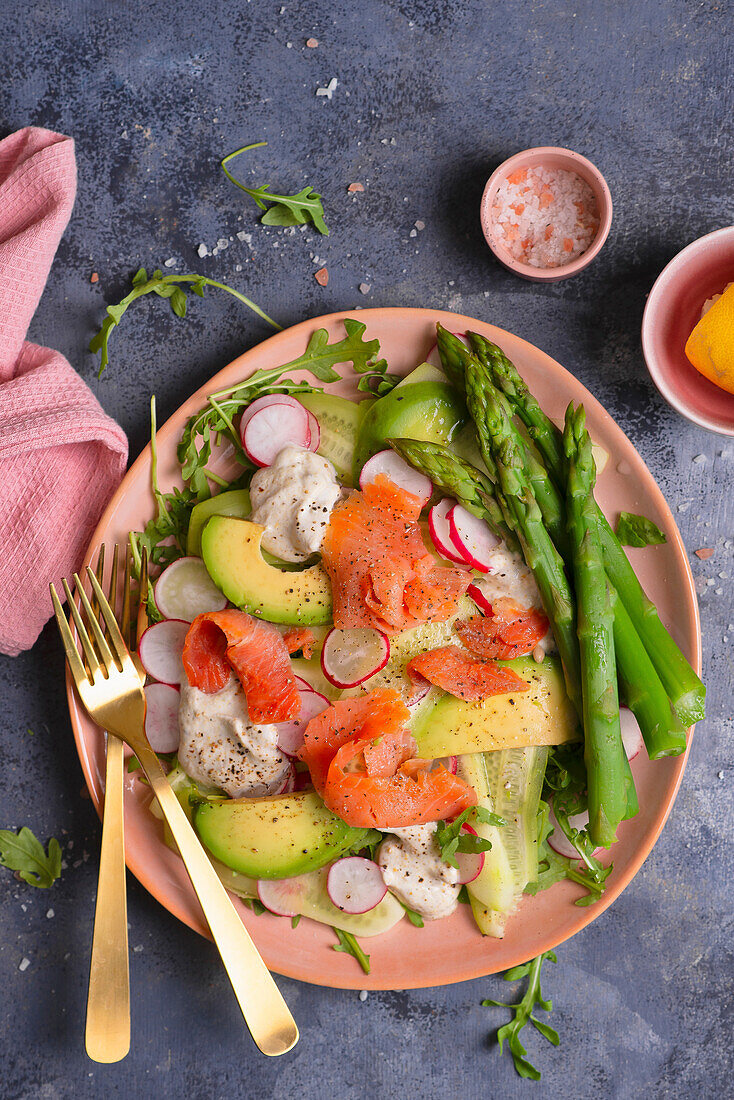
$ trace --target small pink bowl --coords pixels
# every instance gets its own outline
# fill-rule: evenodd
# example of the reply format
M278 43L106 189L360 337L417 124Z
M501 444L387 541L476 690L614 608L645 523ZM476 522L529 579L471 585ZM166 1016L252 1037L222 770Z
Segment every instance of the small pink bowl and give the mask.
M559 281L576 274L588 265L600 251L608 235L612 219L612 201L609 188L602 174L588 159L568 149L560 147L534 147L518 153L503 162L493 173L486 184L480 206L480 221L485 238L490 248L500 263L515 274L530 281L547 282ZM600 222L596 237L587 250L576 259L560 267L544 269L525 264L514 259L505 247L494 220L493 209L496 193L500 185L511 172L523 168L535 168L540 166L551 169L562 169L576 173L587 182L594 192L599 210Z
M734 279L734 225L713 232L694 241L673 258L658 277L649 294L642 322L642 347L649 373L662 396L684 416L701 427L725 435L734 435L734 395L713 384L696 370L685 355L685 343L700 318L702 304Z

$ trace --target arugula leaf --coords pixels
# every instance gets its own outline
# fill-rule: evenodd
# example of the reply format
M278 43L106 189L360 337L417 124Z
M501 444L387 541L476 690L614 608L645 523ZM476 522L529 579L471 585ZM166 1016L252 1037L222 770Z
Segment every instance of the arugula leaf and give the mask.
M451 822L438 822L435 834L437 843L441 851L441 860L458 869L458 864L455 857L457 853L478 853L490 850L492 846L491 842L482 837L462 830L470 816L475 820L498 827L506 824L505 820L481 806L474 806L464 811Z
M190 284L193 292L202 298L205 286L217 287L234 296L279 332L283 328L250 299L240 292L224 284L195 273L166 275L158 268L149 279L145 268L141 267L132 278L132 290L118 303L107 307L106 316L99 331L90 341L89 350L94 353L100 352L99 378L109 363L109 341L112 330L118 325L131 304L139 298L151 293L163 298L167 298L175 315L181 318L186 316L187 301L185 285Z
M342 951L351 955L358 961L363 970L366 974L370 974L370 956L365 953L353 935L338 928L333 928L339 941L333 948L336 951Z
M260 915L267 911L266 907L262 904L258 898L241 898L242 902L256 914L254 915Z
M386 360L382 360L358 380L358 390L379 398L392 391L401 380L401 376L387 372L387 364Z
M47 853L43 846L28 827L22 827L17 834L9 830L0 830L0 864L9 869L18 872L21 878L30 885L41 888L48 888L59 878L61 871L61 849L57 838L50 838Z
M310 185L305 187L295 195L276 194L271 192L270 185L266 184L256 188L249 188L231 174L227 167L228 162L244 153L253 149L266 146L268 142L260 141L246 146L227 155L221 162L221 166L228 179L252 198L261 210L265 211L261 219L262 224L274 226L288 226L311 223L323 235L329 235L329 230L325 222L321 196L315 192Z
M667 539L665 533L651 520L641 515L620 511L615 533L621 544L627 546L641 548L646 546L666 543Z
M520 1039L519 1034L529 1021L552 1045L559 1046L560 1040L557 1032L546 1023L536 1018L532 1013L536 1006L547 1012L552 1012L552 1000L543 998L540 983L541 967L546 959L554 963L557 961L555 953L549 950L527 963L510 969L504 975L505 981L513 981L526 977L528 981L526 991L521 1001L509 1004L491 999L482 1000L481 1005L485 1007L493 1006L514 1009L513 1019L498 1029L497 1036L500 1054L503 1054L503 1044L506 1039L518 1076L535 1080L541 1080L541 1073L525 1057L527 1052Z
M424 928L424 921L421 915L416 911L407 906L404 902L400 902L405 911L407 917L410 923L415 926L420 928Z
M381 831L374 829L367 829L363 838L357 842L354 846L344 852L342 857L349 855L361 855L367 851L369 859L374 860L376 850L382 842L383 836Z
M248 472L254 469L244 451L234 420L255 397L273 393L295 393L312 392L318 388L304 381L296 382L283 376L286 371L307 370L322 382L336 381L340 377L334 368L338 364L351 363L355 371L361 374L373 371L384 372L385 360L379 360L379 339L363 340L366 324L351 318L344 318L346 337L330 343L326 329L318 329L311 335L305 352L295 359L278 367L258 371L238 385L210 395L203 410L192 417L184 429L177 451L182 468L182 477L197 500L207 499L211 494L209 480L217 480L207 466L212 454L212 446L222 437L232 444L235 458Z
M291 924L293 929L295 929L300 921L301 917L301 914L295 914L291 919Z

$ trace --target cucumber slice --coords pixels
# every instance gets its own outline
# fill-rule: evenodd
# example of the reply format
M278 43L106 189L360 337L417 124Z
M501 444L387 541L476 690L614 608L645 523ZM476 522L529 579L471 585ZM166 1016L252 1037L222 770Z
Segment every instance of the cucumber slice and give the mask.
M537 815L549 749L535 746L459 756L458 774L475 788L481 805L506 820L506 826L494 827L475 822L476 831L492 843L492 849L486 853L481 874L467 886L475 921L483 934L499 938L503 937L506 922L517 907L527 883L536 879L538 853L537 830Z
M369 398L365 401L357 403L337 395L316 392L299 395L297 400L315 416L319 424L320 434L320 442L317 453L331 461L340 480L351 487L354 457L354 450L358 429L370 403Z

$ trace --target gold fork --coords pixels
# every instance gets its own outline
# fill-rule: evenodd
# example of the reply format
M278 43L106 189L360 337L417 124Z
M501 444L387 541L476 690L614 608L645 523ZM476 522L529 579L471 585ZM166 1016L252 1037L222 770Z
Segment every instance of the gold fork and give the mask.
M88 675L53 584L49 588L70 671L82 703L96 724L125 741L134 752L158 800L200 902L247 1025L258 1048L270 1057L288 1052L298 1040L298 1029L292 1016L168 782L157 757L148 742L144 728L146 702L140 679L106 597L91 568L86 573L107 630L109 646L77 574L73 575L76 591L88 628L74 600L69 598L69 607L89 670Z
M124 763L123 742L113 734L106 733L105 787L99 871L92 944L85 1037L87 1055L96 1062L111 1063L125 1058L130 1046L130 1000L123 801ZM127 644L131 643L131 556L128 548L125 563L120 627ZM109 604L117 603L118 573L118 544L114 548L108 591ZM101 545L95 571L98 582L103 581L106 548ZM71 603L71 595L64 580L67 598ZM92 671L85 662L87 675ZM92 605L96 613L96 599Z

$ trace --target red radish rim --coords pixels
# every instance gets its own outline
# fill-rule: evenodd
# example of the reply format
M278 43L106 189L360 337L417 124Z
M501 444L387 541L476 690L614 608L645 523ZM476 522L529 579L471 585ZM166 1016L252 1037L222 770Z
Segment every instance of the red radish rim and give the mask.
M180 729L178 721L178 703L176 703L175 728L175 737L171 736L161 745L159 738L151 734L148 725L153 709L151 705L151 700L154 694L160 694L161 690L168 694L173 692L178 699L180 695L180 687L156 681L145 686L144 691L146 699L146 709L145 730L146 736L151 747L156 752L168 753L177 751L180 741Z
M487 573L490 568L490 563L476 554L476 542L472 543L473 549L468 545L466 540L467 536L463 534L459 525L462 521L465 525L480 524L479 534L496 540L491 550L495 550L499 542L483 521L476 517L461 505L457 503L447 514L451 539L457 551L463 554L467 564L481 572Z
M264 407L256 412L248 421L242 434L242 445L249 459L260 468L271 466L281 448L289 444L302 447L307 450L310 448L311 436L307 410L295 400L292 405L281 402L277 404L291 409L291 415L299 418L300 423L290 425L284 430L281 426L278 430L258 429L257 420L269 411L270 405ZM253 447L253 438L257 435L261 435L262 448L259 458L257 442ZM272 446L280 435L284 437L283 442L271 456Z
M387 886L384 881L382 870L376 862L365 857L359 856L348 856L337 860L330 866L326 883L327 894L332 902L340 911L352 915L357 915L371 911L383 900L387 892ZM337 897L345 903L345 895L349 887L344 877L337 883L338 876L344 873L344 864L365 865L363 871L370 876L370 881L358 882L353 888L358 894L360 889L373 892L375 899L372 904L366 905L359 903L341 904ZM354 905L359 904L359 909Z
M192 620L180 620L178 616L172 616L167 613L165 607L165 596L162 602L160 596L160 585L166 583L166 577L170 581L171 571L178 571L176 567L180 567L181 563L194 562L201 562L202 568L206 571L202 558L195 555L186 555L170 563L159 575L154 584L153 596L158 609L165 620L176 621L194 621ZM217 608L211 607L212 611L225 609L228 602L227 597L220 593L221 599L221 606ZM212 585L216 588L212 580Z
M320 445L321 437L320 425L317 418L310 410L306 410L308 419L310 437L308 449L312 452L317 452Z
M456 775L458 767L458 760L457 756L446 756L448 757L435 758L432 762L431 771L438 766L444 766L451 774ZM476 832L471 827L465 826L470 832Z
M481 612L486 616L492 616L493 612L491 603L482 591L476 584L472 583L467 587L467 594L473 601Z
M309 717L297 718L291 721L275 724L278 730L277 745L278 750L285 755L292 758L296 757L303 743L303 734L309 721L329 707L330 703L326 696L312 689L299 689L299 694L302 698L302 709L305 701L308 707L308 700L302 697L314 696L313 705L317 699L320 705ZM300 733L300 742L296 743Z
M622 739L624 748L629 761L634 760L642 749L644 742L641 730L637 721L636 717L629 707L621 706L619 709ZM631 731L628 730L626 737L624 727L622 723L626 723L630 727ZM634 751L630 754L629 744L632 744ZM632 735L637 739L632 743Z
M244 447L244 431L249 421L255 414L263 409L275 404L300 405L295 398L288 394L272 394L262 396L252 401L242 414L240 419L239 430L241 440Z
M322 671L325 677L332 686L343 689L356 687L363 683L385 667L389 659L390 653L390 644L388 636L383 632L374 628L367 627L359 629L371 630L380 637L383 647L383 657L380 663L370 669L368 673L353 681L346 681L340 680L328 670L326 663L328 657L329 643L335 633L347 633L337 628L332 628L327 635L323 644L320 660Z
M448 560L464 566L468 564L466 558L457 554L452 542L447 515L457 503L451 498L446 497L430 509L428 520L429 532L435 547L439 554ZM444 538L440 528L441 523L446 525L446 538Z
M166 619L161 622L150 625L142 634L138 648L138 654L142 665L147 675L156 682L164 684L173 687L178 687L186 680L185 671L182 678L177 681L173 680L161 679L152 672L146 662L144 654L146 648L146 637L149 645L152 632L162 627L169 627L169 624L180 624L186 627L187 634L191 624L185 620L175 619Z
M417 672L411 671L409 675L412 684L414 688L414 692L410 699L406 702L406 706L410 709L418 705L426 696L429 692L432 686L430 681Z
M478 877L483 868L485 860L485 852L471 853L465 853L457 852L455 857L459 867L459 872L461 877L457 880L457 884L464 885L473 881ZM473 835L478 835L475 829L471 825L465 823L461 829ZM462 872L462 862L465 866Z
M257 890L258 898L268 911L277 916L289 917L293 917L297 915L297 910L289 910L282 907L276 908L272 902L272 898L270 905L266 899L269 889L281 880L259 880L257 883Z
M581 858L561 828L556 817L553 805L551 801L549 819L554 827L548 838L549 845L558 854L578 862ZM589 816L587 811L583 811L569 818L569 824L580 831L588 824ZM583 818L587 820L582 824L573 824ZM594 853L598 852L601 848L595 848Z
M399 455L393 450L388 448L378 452L370 457L364 464L359 476L359 489L363 490L366 484L370 484L374 479L370 474L371 467L377 469L375 477L380 473L385 473L394 484L421 500L425 504L429 501L433 491L433 485L429 478L417 471ZM421 488L410 487L412 482Z

